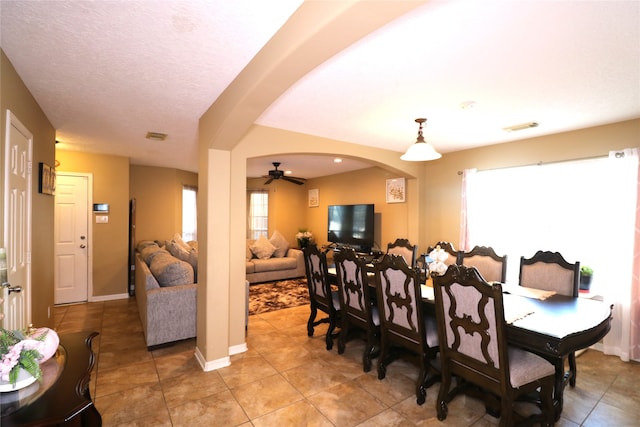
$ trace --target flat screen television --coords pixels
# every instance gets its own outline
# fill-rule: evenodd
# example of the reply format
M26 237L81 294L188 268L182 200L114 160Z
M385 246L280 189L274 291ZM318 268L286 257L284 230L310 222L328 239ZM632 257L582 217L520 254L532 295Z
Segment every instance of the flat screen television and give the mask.
M359 251L366 252L370 252L374 244L374 204L357 204L355 205L332 205L328 206L328 241L340 245L348 245Z

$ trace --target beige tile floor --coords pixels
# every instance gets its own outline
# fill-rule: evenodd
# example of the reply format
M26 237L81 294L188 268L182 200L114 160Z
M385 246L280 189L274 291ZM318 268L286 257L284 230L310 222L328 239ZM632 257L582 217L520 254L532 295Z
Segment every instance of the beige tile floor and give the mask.
M343 356L324 349L325 326L319 326L313 339L306 336L307 306L292 308L250 317L247 338L249 350L244 354L233 356L231 367L204 373L194 358L195 340L189 340L148 353L145 346L135 300L122 300L55 307L55 327L59 333L89 330L101 332L94 342L97 359L91 382L91 392L105 426L438 426L496 426L498 420L486 414L482 403L469 397L458 397L449 405L449 415L445 422L437 421L435 403L439 383L428 389L426 404L417 406L414 394L415 366L403 359L390 365L385 380L378 380L375 371L363 373L360 362L363 345L359 340L350 341ZM565 391L565 409L557 426L640 426L640 363L622 363L617 357L590 350L578 358L578 385Z

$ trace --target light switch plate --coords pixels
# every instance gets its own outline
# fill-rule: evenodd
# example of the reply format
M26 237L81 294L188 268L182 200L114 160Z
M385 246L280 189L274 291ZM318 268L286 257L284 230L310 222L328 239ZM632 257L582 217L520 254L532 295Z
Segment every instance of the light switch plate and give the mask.
M104 224L108 223L108 215L96 215L95 220L97 224L101 224L100 223Z

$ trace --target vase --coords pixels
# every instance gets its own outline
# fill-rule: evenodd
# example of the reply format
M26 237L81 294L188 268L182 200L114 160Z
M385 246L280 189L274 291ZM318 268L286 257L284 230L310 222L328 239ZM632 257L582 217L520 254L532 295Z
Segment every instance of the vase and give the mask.
M15 384L12 384L8 381L0 380L0 392L9 392L16 391L28 386L37 380L37 379L24 369L20 368L18 373L18 377Z
M591 280L592 282L592 276L587 276L581 275L580 278L580 282L579 289L587 291L590 290Z

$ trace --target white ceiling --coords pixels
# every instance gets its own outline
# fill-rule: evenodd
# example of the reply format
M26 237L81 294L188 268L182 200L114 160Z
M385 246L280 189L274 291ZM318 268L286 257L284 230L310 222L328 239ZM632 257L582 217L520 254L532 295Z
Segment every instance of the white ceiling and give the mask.
M640 117L640 1L514 1L433 0L358 42L314 70L287 91L257 120L258 124L402 152L417 138L416 117L427 117L424 137L442 153L604 124ZM197 131L199 118L302 2L298 0L117 1L0 1L0 45L55 128L62 148L128 156L132 163L197 171ZM296 176L310 178L336 172L323 162L330 159L305 156L283 156L248 161L248 176L264 176L276 160ZM508 133L502 128L532 121L540 123L536 128ZM148 131L168 133L166 142L153 142L144 138ZM348 159L340 167L342 171L364 167L368 164ZM460 108L471 100L474 107Z

